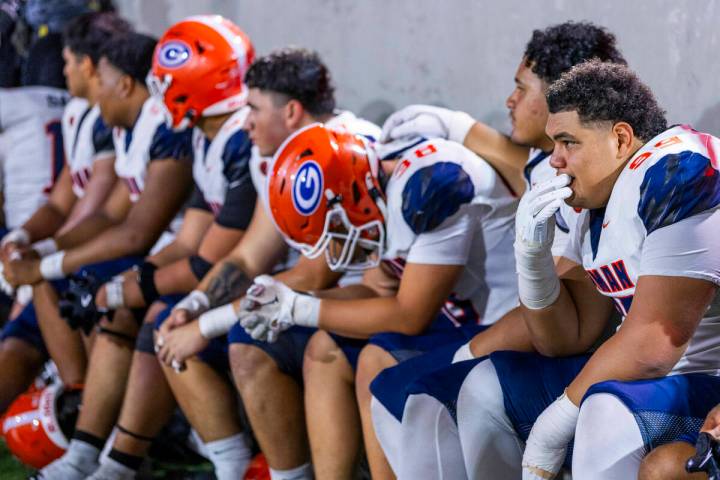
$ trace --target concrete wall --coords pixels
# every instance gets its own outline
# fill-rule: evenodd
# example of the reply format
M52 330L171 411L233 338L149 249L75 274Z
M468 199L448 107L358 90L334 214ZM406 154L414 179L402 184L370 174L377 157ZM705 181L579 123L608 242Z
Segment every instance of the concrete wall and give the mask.
M620 47L630 64L653 89L672 123L690 123L699 129L720 135L720 0L321 0L115 0L119 7L141 30L158 35L171 23L191 14L218 13L233 19L250 35L259 54L291 43L318 50L333 71L339 103L377 122L399 107L416 102L440 104L464 110L505 131L509 126L504 102L512 87L513 74L533 29L568 20L588 20L608 28L617 35Z

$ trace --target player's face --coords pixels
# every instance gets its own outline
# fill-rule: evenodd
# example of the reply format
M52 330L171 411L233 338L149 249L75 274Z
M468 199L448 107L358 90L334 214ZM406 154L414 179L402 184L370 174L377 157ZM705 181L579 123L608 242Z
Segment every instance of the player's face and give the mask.
M245 127L254 145L258 147L260 154L264 156L272 156L283 142L292 132L286 124L284 112L286 105L278 105L277 94L261 90L257 88L250 88L248 94L248 104L250 108L250 112L247 118Z
M570 187L574 193L565 201L569 206L592 209L602 207L606 205L615 182L626 160L618 154L618 141L610 122L599 122L591 124L582 124L576 111L549 114L546 131L548 136L554 140L554 147L550 163L561 174L567 174L573 179Z
M548 109L545 95L546 85L525 63L524 58L520 63L515 76L515 88L506 101L506 105L510 111L512 126L511 139L516 143L533 147L542 148L549 147L550 142L545 133L545 127L548 115Z
M103 121L107 124L113 126L122 126L122 116L121 111L125 98L119 91L121 81L123 74L103 57L99 60L97 72L98 73L97 90L97 102L100 108Z
M63 71L68 89L69 93L73 96L78 97L86 97L87 93L87 82L82 72L80 57L73 53L68 47L64 47L62 53L65 63Z

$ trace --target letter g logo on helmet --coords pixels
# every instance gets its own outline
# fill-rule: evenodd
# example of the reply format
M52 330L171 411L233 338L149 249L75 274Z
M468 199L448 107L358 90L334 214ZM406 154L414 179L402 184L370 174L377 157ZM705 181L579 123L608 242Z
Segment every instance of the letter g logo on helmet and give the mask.
M292 193L293 205L298 212L303 215L308 216L316 211L322 198L323 184L323 177L322 172L319 166L316 162L311 160L302 164L298 170L292 186Z
M178 68L188 61L191 55L191 51L189 46L183 42L175 40L174 41L170 41L161 46L158 53L158 60L161 65L167 68Z

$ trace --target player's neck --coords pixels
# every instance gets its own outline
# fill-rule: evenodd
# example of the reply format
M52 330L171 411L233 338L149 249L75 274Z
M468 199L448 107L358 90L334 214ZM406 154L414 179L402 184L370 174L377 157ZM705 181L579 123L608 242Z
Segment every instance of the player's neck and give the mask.
M212 141L224 124L235 112L231 112L226 114L206 117L202 117L198 120L197 125L208 140Z
M134 88L131 94L127 101L127 108L124 120L125 126L127 128L132 128L139 117L146 100L150 97L148 90L144 88Z

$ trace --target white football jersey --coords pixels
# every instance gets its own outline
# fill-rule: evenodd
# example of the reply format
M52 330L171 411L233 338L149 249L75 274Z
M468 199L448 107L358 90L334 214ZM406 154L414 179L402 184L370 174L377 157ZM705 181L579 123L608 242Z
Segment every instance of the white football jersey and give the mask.
M490 325L518 304L517 281L514 266L514 216L518 201L493 168L460 144L440 139L421 140L401 153L385 188L388 213L386 221L386 246L382 257L400 274L406 263L452 265L464 265L464 270L443 310L448 317L459 324L471 322Z
M717 237L720 230L720 173L718 169L719 139L697 132L686 126L676 126L660 134L648 142L633 156L619 175L605 208L583 212L571 232L565 256L584 267L601 293L613 299L617 309L624 317L629 312L639 277L649 275L686 277L707 280L720 286L720 251L717 247ZM701 372L715 374L720 370L720 296L716 296L700 323L684 355L671 373Z
M113 128L113 137L116 157L115 168L117 175L127 183L132 201L136 202L144 189L149 161L168 158L184 159L190 157L192 153L192 131L174 132L166 124L166 113L165 108L157 98L150 96L145 102L138 117L132 129Z
M247 134L243 129L250 107L243 107L226 120L211 142L198 127L193 130L193 177L198 193L202 198L204 204L215 216L218 223L229 228L246 229L252 216L256 196L249 169L249 164L252 152L252 144ZM191 206L203 208L198 205Z
M65 155L70 171L75 195L80 198L84 196L86 186L90 179L94 161L114 157L114 149L112 129L105 125L100 115L99 105L90 106L87 100L79 98L71 98L65 108L62 119L62 130L64 141Z
M46 202L53 185L63 166L65 157L63 147L61 119L68 96L64 90L46 87L20 87L14 88L0 89L0 137L4 206L6 225L10 229L19 227L32 216L37 209Z

